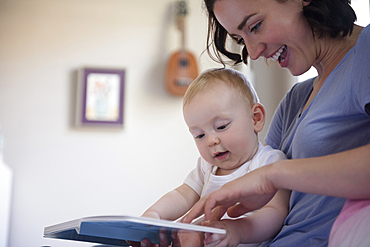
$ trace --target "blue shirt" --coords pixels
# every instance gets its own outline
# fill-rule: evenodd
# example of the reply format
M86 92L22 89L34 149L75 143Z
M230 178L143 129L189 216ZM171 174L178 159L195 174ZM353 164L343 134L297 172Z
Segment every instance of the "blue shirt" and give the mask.
M302 111L312 91L314 78L295 85L281 102L276 111L266 138L266 143L274 148L282 150L289 158L293 159L323 156L359 147L370 143L370 26L366 26L361 33L356 45L350 50L328 77L305 111ZM292 191L290 202L290 211L279 234L265 246L326 246L331 228L346 199L309 194Z

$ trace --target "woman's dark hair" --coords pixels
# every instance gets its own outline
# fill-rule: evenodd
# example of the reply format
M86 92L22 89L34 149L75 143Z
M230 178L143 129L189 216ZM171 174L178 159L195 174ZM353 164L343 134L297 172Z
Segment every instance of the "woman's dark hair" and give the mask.
M313 35L317 35L321 38L328 35L333 38L340 36L344 37L352 33L354 23L356 19L355 13L350 5L351 0L303 0L311 3L307 6L303 6L303 14L307 19L312 31ZM243 62L247 64L248 53L245 45L243 46L241 54L237 54L229 51L226 48L226 42L228 34L226 30L222 27L216 18L213 9L214 5L217 0L204 0L204 5L208 13L208 23L207 46L207 50L212 59L223 64L226 64L222 58L221 54L232 60L236 64ZM285 2L290 0L274 0L280 2Z

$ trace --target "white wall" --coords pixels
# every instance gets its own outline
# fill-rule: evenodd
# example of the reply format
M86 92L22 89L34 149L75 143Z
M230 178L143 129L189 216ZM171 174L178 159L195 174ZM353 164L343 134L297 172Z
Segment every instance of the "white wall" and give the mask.
M9 243L9 247L34 246L85 246L89 244L48 239L42 237L44 227L53 224L81 217L96 215L140 215L146 208L167 191L181 184L186 175L195 165L198 153L183 120L181 108L182 100L167 93L164 86L165 65L171 51L177 48L178 38L171 15L172 0L62 0L0 0L0 120L6 141L4 155L4 160L13 171L14 176ZM79 67L84 65L110 67L121 67L126 68L125 125L123 130L85 129L76 129L71 125L75 95L76 72ZM200 0L189 0L188 36L188 46L198 57L205 48L206 30L206 18L202 10ZM203 70L216 65L206 55L201 57L199 68ZM267 109L271 114L274 109Z
M168 94L164 87L165 64L171 50L177 49L178 37L170 14L171 0L142 0L138 1L118 0L0 0L0 119L6 140L4 159L14 172L13 196L9 243L10 247L31 246L79 246L84 244L57 240L43 239L42 234L45 226L84 216L108 214L140 215L147 207L168 190L180 185L188 172L194 167L198 153L183 121L181 109L182 99ZM83 65L126 68L125 125L123 130L94 130L76 129L71 126L75 92L76 70ZM203 51L206 34L206 20L201 10L200 1L190 1L188 25L189 39L188 45L197 56ZM203 58L200 65L201 70L212 65Z

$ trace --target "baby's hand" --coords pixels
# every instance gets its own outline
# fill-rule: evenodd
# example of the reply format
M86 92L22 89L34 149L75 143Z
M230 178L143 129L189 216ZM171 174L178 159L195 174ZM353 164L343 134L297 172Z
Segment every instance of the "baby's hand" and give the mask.
M142 247L144 246L149 247L153 246L153 247L158 245L152 244L148 239L144 239L140 242L127 241L128 244L133 247ZM156 219L160 219L159 215L157 213L153 212L145 212L141 217ZM165 246L167 247L169 245L160 245L161 246ZM167 241L167 238L164 240ZM165 234L164 232L163 234Z
M182 247L203 247L204 235L203 233L193 232L189 232L185 230L181 230L176 233L178 234L172 234L171 238L172 236L173 243L172 247L177 247L175 246Z

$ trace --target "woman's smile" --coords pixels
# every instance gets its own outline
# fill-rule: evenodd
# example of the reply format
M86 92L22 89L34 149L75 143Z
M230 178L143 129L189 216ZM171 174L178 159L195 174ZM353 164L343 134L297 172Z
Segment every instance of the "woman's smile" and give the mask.
M286 67L286 63L284 63L287 57L288 52L287 51L287 47L288 46L284 45L282 47L271 56L269 57L274 61L278 61L281 66L282 67Z

